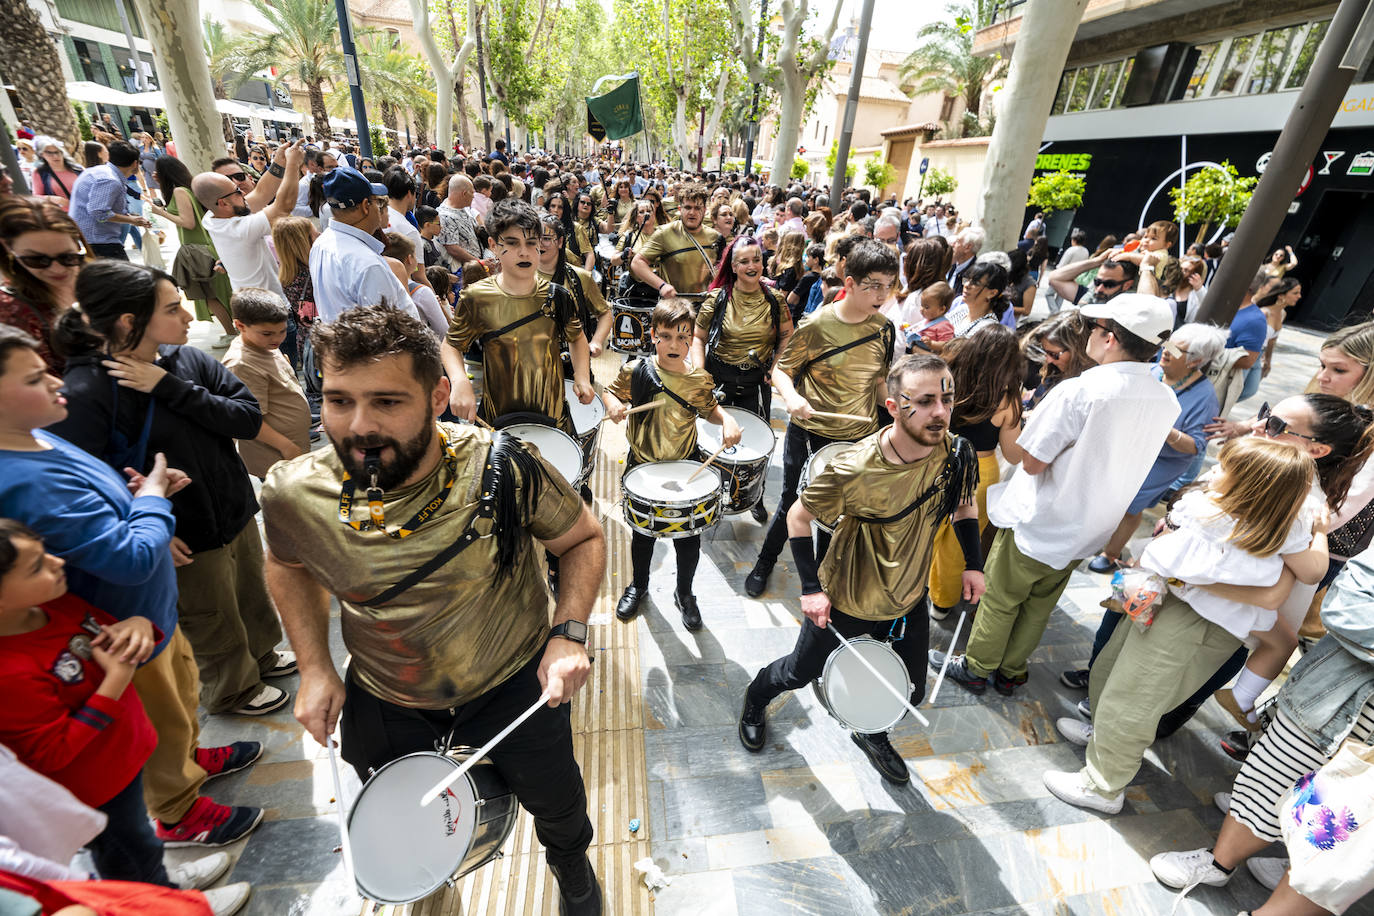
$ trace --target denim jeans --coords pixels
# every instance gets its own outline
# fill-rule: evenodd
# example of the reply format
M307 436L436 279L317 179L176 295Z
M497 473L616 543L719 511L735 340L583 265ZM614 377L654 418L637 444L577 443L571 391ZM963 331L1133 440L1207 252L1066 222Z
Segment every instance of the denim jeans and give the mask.
M106 828L88 844L96 869L102 879L139 882L173 887L163 863L163 843L156 835L143 800L142 773L99 809L109 817Z

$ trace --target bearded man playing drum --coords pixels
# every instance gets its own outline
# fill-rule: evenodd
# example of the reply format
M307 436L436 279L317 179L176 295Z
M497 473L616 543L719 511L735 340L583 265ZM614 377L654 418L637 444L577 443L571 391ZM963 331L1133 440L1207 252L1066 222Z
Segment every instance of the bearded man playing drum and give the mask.
M502 434L436 420L449 402L449 382L443 375L438 342L420 321L385 305L349 309L333 322L316 326L312 339L323 376L322 422L333 447L274 465L262 490L268 584L299 660L300 682L294 713L316 741L325 745L342 713L342 754L362 777L403 755L434 750L439 743L480 747L546 693L549 701L490 752L489 759L528 812L559 884L564 914L601 914L601 891L585 852L593 836L582 778L573 753L568 702L588 677L587 620L605 568L605 544L600 526L567 481L533 450ZM536 542L564 560L564 579L551 623L540 575ZM339 599L343 640L353 659L341 681L329 655L329 594Z
M687 296L699 300L711 279L715 264L711 256L720 236L714 229L703 225L707 197L705 189L696 185L683 186L679 196L679 217L658 229L642 252L636 254L631 264L631 274L640 281L655 288L660 300Z
M766 742L766 705L783 692L801 687L821 676L828 658L841 645L827 627L850 639L863 636L889 641L907 669L913 707L923 698L929 619L924 600L934 535L941 522L952 517L954 530L964 554L963 599L976 603L984 590L976 504L977 458L968 442L947 432L954 398L952 377L941 359L924 353L901 358L888 374L886 406L895 422L858 441L811 481L787 514L789 540L802 585L801 607L806 617L792 653L761 669L747 690L739 723L740 741L751 751L760 751ZM899 785L910 781L906 765L884 733L850 733L884 779ZM810 526L815 520L835 527L833 541L819 570Z

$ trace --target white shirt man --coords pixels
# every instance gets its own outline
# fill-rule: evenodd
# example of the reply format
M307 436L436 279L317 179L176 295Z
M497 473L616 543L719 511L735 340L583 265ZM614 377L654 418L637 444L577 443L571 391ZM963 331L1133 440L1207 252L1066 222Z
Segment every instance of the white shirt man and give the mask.
M354 169L340 165L325 179L324 192L333 212L331 223L311 248L309 266L320 320L331 321L350 308L383 302L419 318L419 314L406 289L381 255L384 245L372 234L379 228L382 217L377 199L386 197L386 187L372 184Z

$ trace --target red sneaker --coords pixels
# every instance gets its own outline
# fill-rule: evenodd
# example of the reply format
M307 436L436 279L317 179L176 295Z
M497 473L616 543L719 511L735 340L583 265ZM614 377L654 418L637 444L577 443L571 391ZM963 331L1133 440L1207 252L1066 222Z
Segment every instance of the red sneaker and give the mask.
M262 820L264 813L262 809L251 807L232 807L219 804L207 797L203 796L198 798L181 822L170 826L159 820L154 821L156 834L166 847L173 848L191 846L223 846L241 839L251 833Z
M196 763L206 771L208 779L221 776L247 768L261 756L263 749L259 742L241 741L227 746L195 749L194 756Z

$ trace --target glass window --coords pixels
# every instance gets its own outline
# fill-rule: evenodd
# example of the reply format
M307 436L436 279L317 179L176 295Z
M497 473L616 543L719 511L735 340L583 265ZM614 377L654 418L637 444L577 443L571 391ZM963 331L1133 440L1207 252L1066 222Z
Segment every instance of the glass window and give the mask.
M84 80L106 86L110 86L110 81L105 68L99 44L90 43L80 40L73 40L73 45L76 53L81 74Z
M1220 76L1214 95L1228 95L1236 93L1241 79L1244 75L1255 51L1259 34L1254 34L1233 39L1224 64L1220 72Z
M1182 98L1191 99L1200 97L1206 86L1208 78L1216 61L1217 52L1220 46L1220 42L1214 42L1209 44L1198 46L1199 55L1195 64L1186 89Z
M1301 87L1304 83L1321 42L1330 26L1330 20L1312 23L1305 40L1295 59L1284 88L1289 89Z
M1276 91L1287 69L1291 46L1301 26L1290 27L1271 30L1263 34L1254 62L1247 80L1246 91L1251 94L1258 94Z
M1078 69L1067 104L1066 112L1078 112L1086 109L1091 91L1094 83L1094 78L1099 68L1097 65Z
M1052 109L1053 114L1062 113L1068 96L1074 81L1076 70L1066 70L1062 75Z
M1119 108L1123 107L1126 94L1125 89L1130 79L1133 69L1134 57L1127 59L1124 63L1123 69L1118 82L1119 88L1111 104L1111 108Z
M1098 109L1109 108L1114 98L1117 86L1117 81L1123 65L1124 61L1114 61L1102 65L1089 107L1091 109Z

